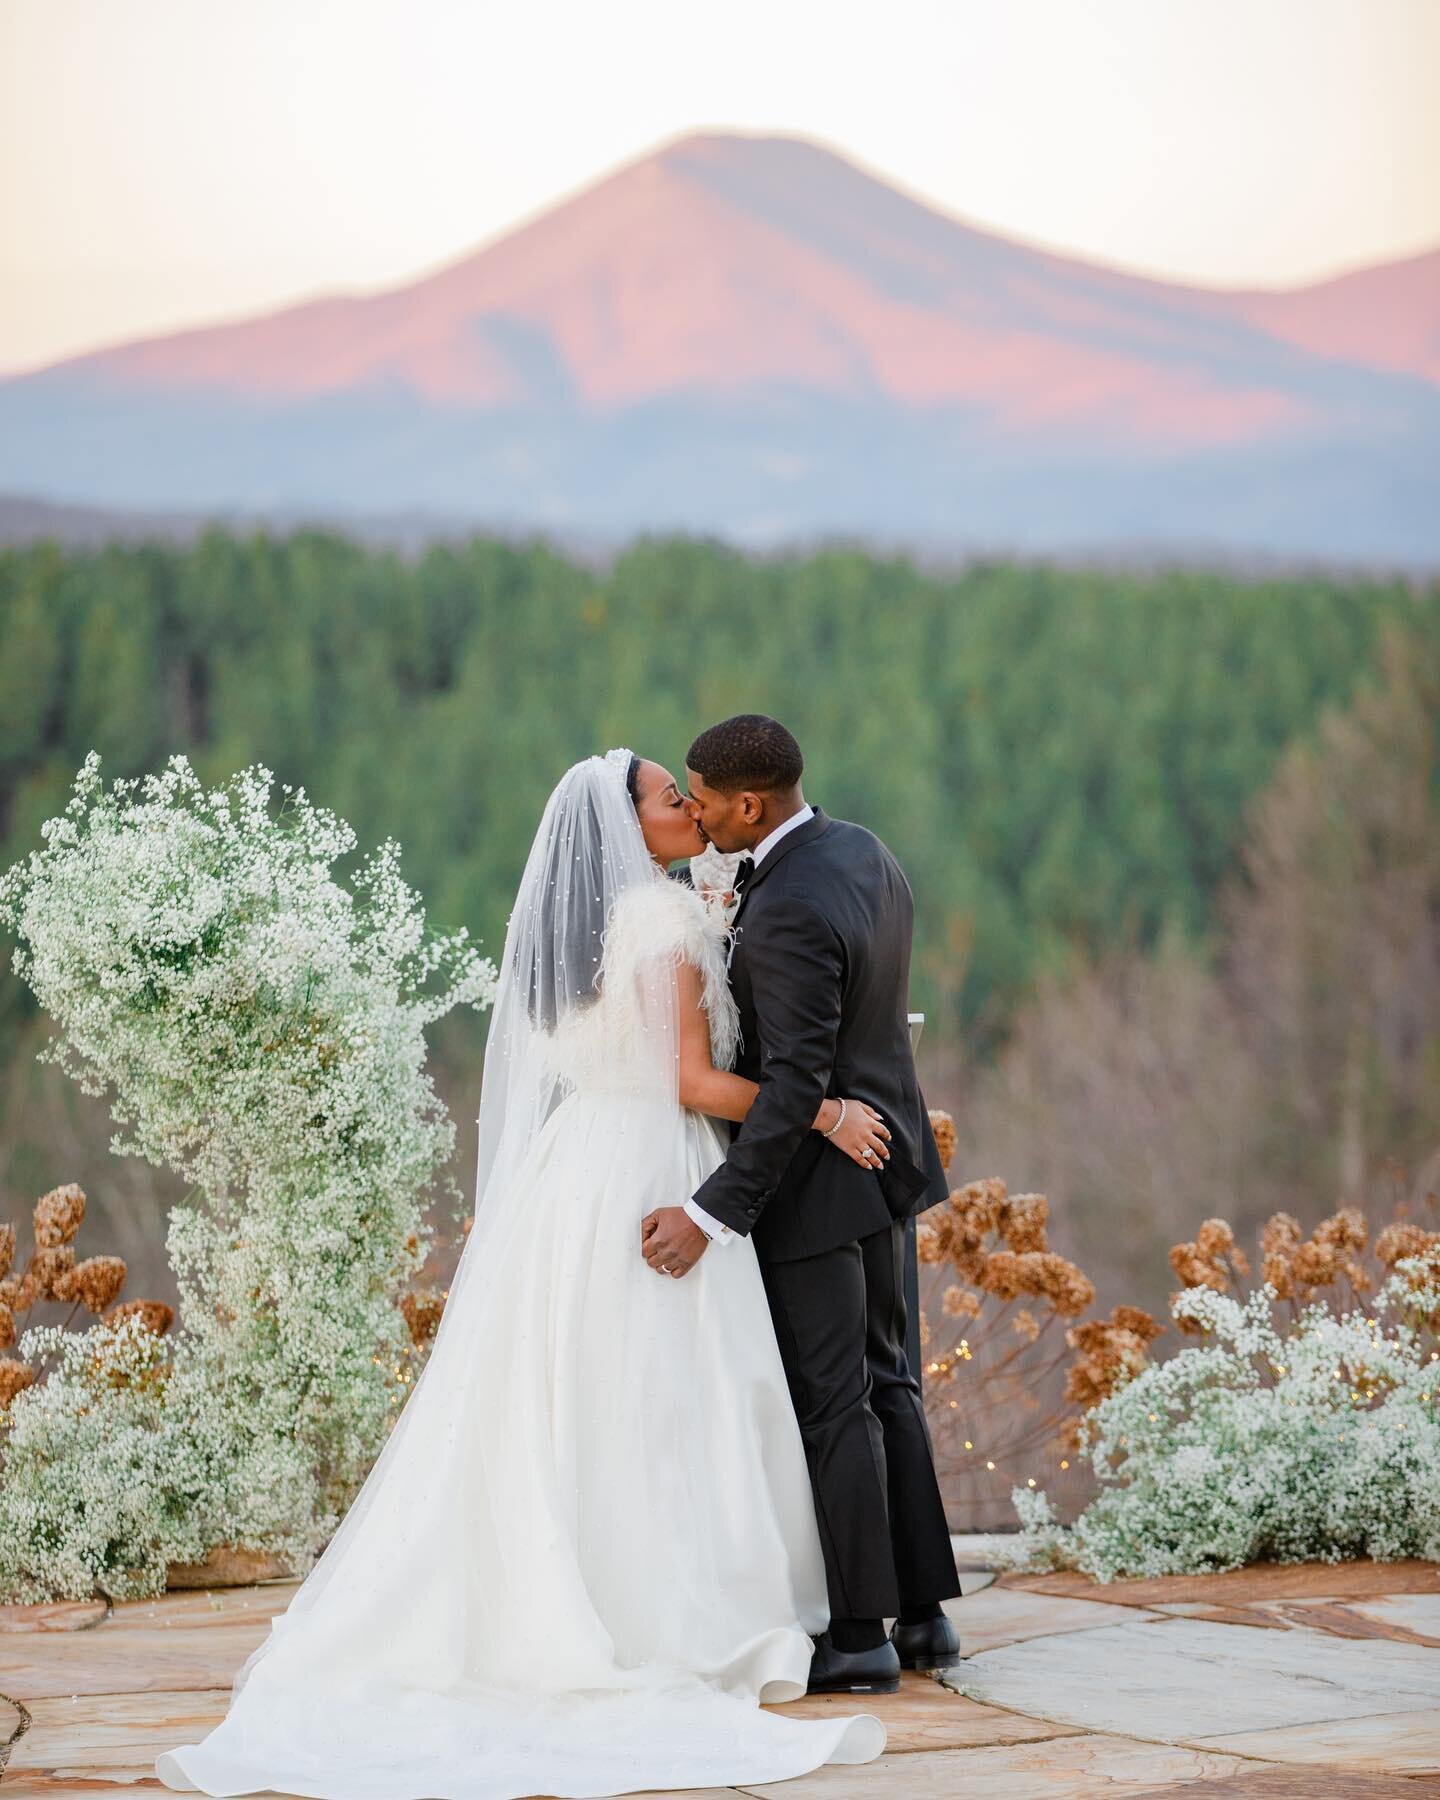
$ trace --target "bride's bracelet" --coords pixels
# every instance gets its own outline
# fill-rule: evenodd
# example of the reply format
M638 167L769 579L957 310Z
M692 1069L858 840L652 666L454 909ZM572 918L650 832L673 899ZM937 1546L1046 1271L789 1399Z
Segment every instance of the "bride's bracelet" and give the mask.
M834 1124L829 1130L822 1133L822 1137L827 1139L831 1138L844 1122L846 1116L847 1102L843 1097L839 1099L840 1113Z

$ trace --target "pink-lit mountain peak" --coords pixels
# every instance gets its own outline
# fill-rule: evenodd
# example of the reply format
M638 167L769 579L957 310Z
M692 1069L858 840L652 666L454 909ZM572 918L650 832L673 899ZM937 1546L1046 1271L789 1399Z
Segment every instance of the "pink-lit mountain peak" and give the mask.
M1148 442L1225 442L1303 421L1305 404L1270 381L1255 345L1440 375L1440 307L1429 306L1423 283L1390 284L1386 346L1369 357L1355 309L1313 290L1232 296L1147 279L1023 245L939 213L821 146L798 138L713 132L683 137L627 165L468 256L403 288L371 296L325 299L250 321L121 347L73 365L130 391L221 391L282 400L375 389L408 391L441 408L564 406L611 409L674 395L744 396L785 387L912 407L971 406L1003 431L1102 428Z

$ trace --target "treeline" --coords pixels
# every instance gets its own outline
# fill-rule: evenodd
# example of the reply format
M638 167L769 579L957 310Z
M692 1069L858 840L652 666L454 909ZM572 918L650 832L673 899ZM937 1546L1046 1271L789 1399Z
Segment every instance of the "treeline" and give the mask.
M478 539L407 561L324 534L236 537L216 530L188 550L149 545L67 555L50 545L0 553L0 852L7 862L36 842L40 821L62 805L75 767L95 747L111 776L143 772L183 748L208 779L257 758L351 820L364 843L394 833L436 920L497 942L542 800L561 770L578 756L622 742L678 768L695 729L735 709L772 711L792 724L808 753L808 791L831 811L870 823L900 854L917 892L920 926L916 994L945 1038L993 1039L1033 976L1118 942L1204 934L1220 879L1232 865L1244 810L1289 744L1372 663L1382 619L1399 615L1436 630L1436 592L1317 579L1250 582L1186 570L1144 577L995 564L947 577L849 549L761 562L704 541L642 541L601 576L544 548Z
M1012 1180L1050 1186L1063 1213L1071 1196L1102 1239L1109 1210L1151 1215L1169 1144L1163 1119L1186 1119L1187 1198L1204 1186L1202 1148L1226 1141L1224 1066L1235 1067L1233 1029L1206 1038L1205 1005L1144 979L1149 1019L1194 1027L1166 1041L1173 1107L1134 1124L1122 1050L1097 1058L1096 1033L1124 1033L1143 1063L1147 1036L1134 1009L1094 999L1107 957L1204 956L1224 932L1219 910L1228 877L1241 882L1249 812L1287 754L1315 739L1325 710L1347 705L1377 667L1387 621L1430 646L1440 641L1440 589L1320 578L1250 581L1196 571L1120 575L993 562L946 576L853 549L758 561L706 541L644 541L600 574L547 548L478 539L409 560L325 534L239 537L215 531L188 548L136 545L69 554L51 545L0 552L0 858L7 865L35 845L88 750L100 750L107 777L144 773L182 749L210 781L257 759L354 823L363 847L394 834L437 926L466 925L496 950L544 795L573 759L620 742L678 769L695 730L735 710L768 710L792 724L806 749L811 798L880 832L900 855L917 894L915 1002L931 1016L923 1053L935 1101L965 1108L963 1146ZM32 1060L44 1030L0 943L0 1217L20 1217L38 1192L66 1179L90 1186L104 1246L133 1260L140 1290L164 1292L164 1178L108 1156L105 1107ZM461 1128L456 1174L468 1181L482 1023L472 1018L439 1032L438 1076ZM1106 1186L1107 1159L1123 1125L1135 1144L1124 1197ZM1186 1056L1211 1062L1204 1107L1185 1108ZM1264 1122L1250 1108L1243 1140L1252 1152Z
M1259 1228L1277 1212L1293 1215L1307 1231L1339 1207L1359 1209L1373 1236L1394 1216L1426 1231L1440 1227L1440 636L1388 627L1378 663L1347 707L1327 714L1313 735L1290 746L1248 814L1234 873L1222 884L1207 942L1167 941L1149 950L1115 947L1060 979L1041 978L1015 1011L1005 1046L987 1064L968 1069L960 1105L966 1172L1002 1172L1012 1185L1058 1197L1058 1239L1098 1277L1103 1301L1138 1300L1159 1310L1177 1283L1165 1253L1216 1215L1233 1226L1259 1279ZM1367 1291L1350 1238L1338 1269L1353 1303Z

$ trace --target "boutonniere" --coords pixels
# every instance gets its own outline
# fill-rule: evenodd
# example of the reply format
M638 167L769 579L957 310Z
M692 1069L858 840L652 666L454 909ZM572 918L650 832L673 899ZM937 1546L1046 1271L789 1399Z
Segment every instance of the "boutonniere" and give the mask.
M702 853L690 859L689 866L694 887L711 910L728 922L734 915L739 903L733 888L734 875L743 853L723 853L708 843Z

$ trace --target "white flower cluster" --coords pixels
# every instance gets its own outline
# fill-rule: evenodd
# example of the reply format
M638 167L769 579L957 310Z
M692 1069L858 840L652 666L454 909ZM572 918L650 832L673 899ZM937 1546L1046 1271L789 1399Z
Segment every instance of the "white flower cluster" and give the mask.
M27 1360L51 1364L50 1377L16 1397L3 1450L3 1495L0 1499L0 1594L14 1603L88 1597L98 1589L116 1600L152 1595L164 1589L168 1563L200 1561L216 1543L279 1552L303 1565L336 1524L321 1513L310 1456L302 1444L249 1418L220 1383L193 1340L159 1338L133 1316L80 1333L49 1326L26 1330L18 1346Z
M14 962L60 1030L41 1056L67 1070L91 1093L113 1092L114 1148L177 1170L199 1198L172 1211L167 1245L180 1288L180 1321L163 1383L163 1431L126 1381L104 1387L105 1402L85 1408L84 1451L56 1456L51 1434L82 1405L84 1353L67 1345L48 1379L16 1396L0 1448L0 1593L54 1580L50 1593L87 1593L133 1566L156 1578L139 1511L157 1541L294 1548L314 1541L352 1496L418 1373L395 1297L426 1255L422 1206L453 1143L453 1126L425 1071L424 1026L459 1004L489 1005L496 973L461 931L443 937L427 931L420 899L400 878L398 845L388 840L341 886L331 866L356 846L351 828L289 785L272 813L272 772L257 764L208 791L180 755L160 775L103 786L94 752L79 773L65 815L44 825L45 847L0 877L0 918L20 940ZM120 1516L135 1517L124 1553L111 1547ZM73 1486L80 1454L88 1471L84 1489ZM97 1357L115 1354L97 1326Z
M1175 1297L1171 1311L1204 1327L1204 1342L1145 1369L1086 1415L1084 1447L1102 1490L1070 1527L1060 1525L1044 1493L1017 1488L1012 1495L1023 1531L1007 1562L1019 1567L1078 1567L1103 1580L1222 1570L1254 1561L1440 1558L1440 1354L1434 1337L1440 1302L1433 1266L1418 1258L1399 1262L1369 1311L1337 1315L1318 1303L1281 1327L1274 1319L1275 1290L1267 1282L1243 1304L1206 1288L1190 1288Z

